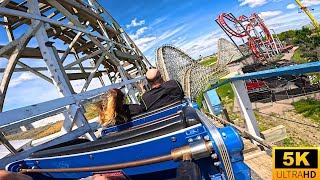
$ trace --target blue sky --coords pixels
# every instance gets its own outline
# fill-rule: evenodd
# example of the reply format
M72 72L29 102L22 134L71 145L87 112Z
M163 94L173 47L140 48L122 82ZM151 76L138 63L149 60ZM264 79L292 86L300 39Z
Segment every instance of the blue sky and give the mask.
M155 49L164 44L171 44L180 48L196 59L200 55L205 56L213 53L217 51L217 42L220 37L227 37L214 21L218 15L224 12L231 12L237 17L244 14L248 16L253 13L258 13L262 15L267 25L278 33L290 29L297 29L304 25L311 23L306 15L299 12L294 0L187 0L107 0L98 0L111 15L112 15L131 37L148 58L153 65ZM58 97L55 87L47 82L28 72L14 73L10 85L6 98L4 110L8 110L53 99ZM311 12L319 22L320 20L320 0L301 0L305 5L310 6L316 10ZM32 67L45 66L45 63L41 60L20 60ZM8 42L4 29L0 27L0 44L3 45ZM76 92L79 92L85 81L73 81L72 84ZM91 84L89 90L100 86L98 80L94 80ZM0 68L4 68L7 63L6 59L0 57ZM54 44L60 49L67 47L61 43ZM28 45L37 47L35 39ZM67 58L66 63L73 61L75 59ZM17 33L24 33L22 31ZM0 72L0 79L2 75Z
M226 37L222 31L214 21L218 15L224 12L231 12L237 17L244 14L248 16L253 13L260 13L264 18L267 24L277 32L281 32L285 30L300 28L301 26L309 23L308 17L304 14L298 13L298 8L294 0L200 0L190 0L186 1L178 0L161 0L157 1L127 0L122 1L110 1L106 2L100 1L104 6L130 35L152 63L154 63L154 52L156 48L164 44L172 44L182 49L197 59L201 55L208 55L217 51L216 42L221 37ZM319 7L320 1L316 0L303 0L303 4L311 6L316 10L312 12L318 20L320 14Z

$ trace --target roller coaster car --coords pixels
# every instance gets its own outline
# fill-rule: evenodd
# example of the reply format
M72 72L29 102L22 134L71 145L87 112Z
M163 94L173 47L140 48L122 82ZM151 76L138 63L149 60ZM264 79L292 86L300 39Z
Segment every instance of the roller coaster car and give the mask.
M36 179L77 179L98 174L115 179L183 179L187 177L193 179L212 179L216 180L225 179L231 180L236 179L242 180L251 179L250 169L243 163L243 152L244 145L241 137L237 131L231 127L217 128L213 124L206 116L187 102L179 102L152 112L137 116L132 122L102 130L103 136L98 140L91 142L83 140L77 140L44 149L31 154L29 158L10 163L6 167L7 170L14 172L22 171Z

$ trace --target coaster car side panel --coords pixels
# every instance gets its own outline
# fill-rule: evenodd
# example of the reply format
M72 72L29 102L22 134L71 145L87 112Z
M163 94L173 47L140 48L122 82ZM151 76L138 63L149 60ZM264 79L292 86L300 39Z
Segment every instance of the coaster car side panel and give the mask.
M174 150L185 146L189 146L192 153L192 159L200 168L202 179L226 179L230 180L237 179L250 179L250 170L243 162L243 142L238 132L231 127L227 127L219 129L214 126L201 112L190 107L184 107L180 113L171 114L165 118L151 121L142 125L139 125L125 131L108 134L102 139L95 142L91 142L54 149L41 151L36 153L28 159L21 160L7 165L6 169L10 171L17 172L21 169L52 169L89 167L118 164L151 158L169 154ZM151 179L163 179L176 177L176 168L184 162L179 161L167 160L167 161L146 165L121 169L116 169L132 179ZM50 178L57 178L70 179L87 177L93 175L94 171L89 172L45 173L41 174ZM213 147L213 151L202 152L203 148L203 142L209 143ZM113 144L112 139L119 140L118 144ZM166 133L152 134L157 131ZM30 173L34 177L40 174ZM92 150L97 145L100 147ZM171 128L171 131L166 130ZM145 137L140 139L138 137ZM151 130L159 128L153 131Z
M171 115L179 111L184 107L187 106L187 102L185 101L181 101L183 102L178 102L153 111L144 113L140 115L133 117L133 121L120 125L104 129L101 133L101 135L104 135L111 132L117 132L130 128L134 126L140 125L157 119L162 118L166 116Z

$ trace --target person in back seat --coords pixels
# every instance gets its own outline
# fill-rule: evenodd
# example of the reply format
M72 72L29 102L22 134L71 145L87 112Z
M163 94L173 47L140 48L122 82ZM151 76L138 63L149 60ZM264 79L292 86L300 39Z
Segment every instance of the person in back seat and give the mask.
M131 117L140 113L144 112L144 107L138 104L125 104L125 96L120 89L112 89L107 92L103 97L103 98L102 102L96 104L96 106L99 112L99 121L102 126L105 127L111 126L118 125L131 121Z
M146 74L146 76L147 80L151 87L151 90L150 90L146 92L142 95L142 103L145 107L146 111L149 111L154 110L159 108L173 103L184 99L184 93L182 88L179 82L175 80L171 80L164 82L159 71L156 69L149 69Z

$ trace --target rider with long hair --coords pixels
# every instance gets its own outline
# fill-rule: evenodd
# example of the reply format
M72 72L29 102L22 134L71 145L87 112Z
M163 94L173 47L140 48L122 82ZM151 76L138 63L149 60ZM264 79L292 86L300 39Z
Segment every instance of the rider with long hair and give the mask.
M143 107L137 104L125 104L125 96L120 89L112 89L107 92L102 98L102 102L97 104L97 105L99 112L99 120L100 124L104 127L112 126L122 124L131 121L132 116L142 113L145 109Z

